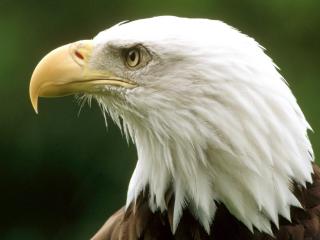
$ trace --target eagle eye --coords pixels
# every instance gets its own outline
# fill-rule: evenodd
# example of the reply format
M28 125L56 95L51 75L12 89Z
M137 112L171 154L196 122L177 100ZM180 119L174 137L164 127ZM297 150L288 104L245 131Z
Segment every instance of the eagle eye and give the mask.
M126 51L125 55L125 59L127 66L131 67L132 68L136 67L140 64L141 56L140 49L138 47L134 47L127 50Z

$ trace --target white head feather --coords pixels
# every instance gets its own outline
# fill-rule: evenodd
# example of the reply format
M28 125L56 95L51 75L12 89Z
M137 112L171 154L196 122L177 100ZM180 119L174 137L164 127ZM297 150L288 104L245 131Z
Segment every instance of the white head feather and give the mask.
M272 61L264 52L257 42L221 21L202 19L191 19L166 16L140 20L117 25L100 33L94 40L97 45L93 66L103 68L107 64L113 66L113 70L138 83L140 87L130 90L115 90L115 94L109 94L96 96L98 101L124 132L137 145L138 161L129 185L127 200L127 207L148 185L150 193L149 204L152 210L165 210L166 206L164 196L169 186L173 187L175 196L174 213L174 232L179 222L183 208L188 207L208 232L213 221L216 209L215 202L222 202L230 212L252 230L254 227L261 231L272 234L270 222L278 226L278 214L290 220L290 206L300 206L299 202L291 191L291 182L294 181L302 185L311 181L313 155L312 148L307 135L308 124L294 97ZM137 45L144 45L150 55L150 59L146 65L134 71L124 70L111 58L107 61L104 57L111 49Z

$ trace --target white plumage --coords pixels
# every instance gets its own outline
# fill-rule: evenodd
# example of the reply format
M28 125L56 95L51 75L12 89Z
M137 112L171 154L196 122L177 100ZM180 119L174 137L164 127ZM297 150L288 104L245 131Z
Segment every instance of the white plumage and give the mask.
M123 131L127 138L131 138L137 147L138 161L129 185L127 200L127 207L148 186L151 193L149 203L151 209L166 210L164 197L169 185L173 185L175 195L174 214L174 232L178 224L184 207L188 207L208 232L214 219L216 207L214 201L221 202L241 221L251 230L255 227L259 230L271 234L270 221L278 226L278 214L290 219L290 206L301 206L291 191L291 181L295 181L303 185L311 180L313 153L307 134L308 124L293 95L272 61L264 52L261 46L251 38L220 21L201 19L190 19L165 16L139 20L117 25L100 33L93 39L96 46L90 64L93 69L101 69L107 64L113 72L121 74L138 83L139 87L131 89L114 88L115 94L95 95L96 99ZM135 71L126 71L120 68L115 59L105 59L104 48L110 53L112 48L129 47L142 44L152 56L146 65Z
M292 191L293 181L297 190L312 180L313 151L307 135L309 126L293 95L272 61L264 52L262 47L252 39L220 21L201 19L192 19L164 16L118 24L100 33L92 40L79 41L62 46L50 52L39 62L32 75L29 88L31 101L37 112L38 97L62 96L82 92L90 100L95 97L103 110L104 115L109 114L127 138L132 140L137 146L138 161L129 185L126 207L136 206L135 202L145 190L149 198L143 200L153 212L162 211L170 217L165 229L171 228L167 236L173 237L186 207L209 234L217 209L217 203L222 203L234 217L246 225L252 232L256 229L272 235L271 223L278 227L280 215L290 220L290 206L302 207ZM300 231L303 237L304 231L319 235L318 215L314 202L304 211L308 218L299 219L302 223L290 232ZM123 232L133 231L130 225L122 224L121 209L102 230L103 235L109 236L115 230L120 237ZM313 199L320 188L320 173L314 175L315 183L306 190L309 198ZM142 215L132 213L131 225L141 220ZM165 199L168 190L173 191L174 198L170 195L169 208ZM134 232L130 235L139 237L145 226L140 226L140 232ZM286 225L283 230L291 234ZM317 205L320 200L316 197Z

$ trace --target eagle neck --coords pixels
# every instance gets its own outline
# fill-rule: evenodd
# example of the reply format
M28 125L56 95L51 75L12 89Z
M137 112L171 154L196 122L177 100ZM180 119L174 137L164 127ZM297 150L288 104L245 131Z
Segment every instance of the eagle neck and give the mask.
M196 151L189 151L191 146L186 139L180 138L180 140L165 137L165 136L156 135L151 132L144 129L144 131L135 131L135 142L137 147L138 159L137 163L129 184L126 207L135 202L141 193L147 190L149 195L149 207L153 212L158 211L163 212L167 210L167 205L165 197L169 189L172 189L174 197L173 220L173 231L174 233L179 223L185 208L188 208L194 216L206 230L209 233L212 221L216 208L214 201L215 197L211 184L211 180L205 165L197 159L194 155ZM205 155L204 152L199 155Z

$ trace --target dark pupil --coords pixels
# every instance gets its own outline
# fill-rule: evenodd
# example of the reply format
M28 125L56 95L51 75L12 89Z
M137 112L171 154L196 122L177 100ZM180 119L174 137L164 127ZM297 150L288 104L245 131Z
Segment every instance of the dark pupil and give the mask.
M136 55L135 51L131 51L129 54L129 57L132 62L134 62L136 57Z

